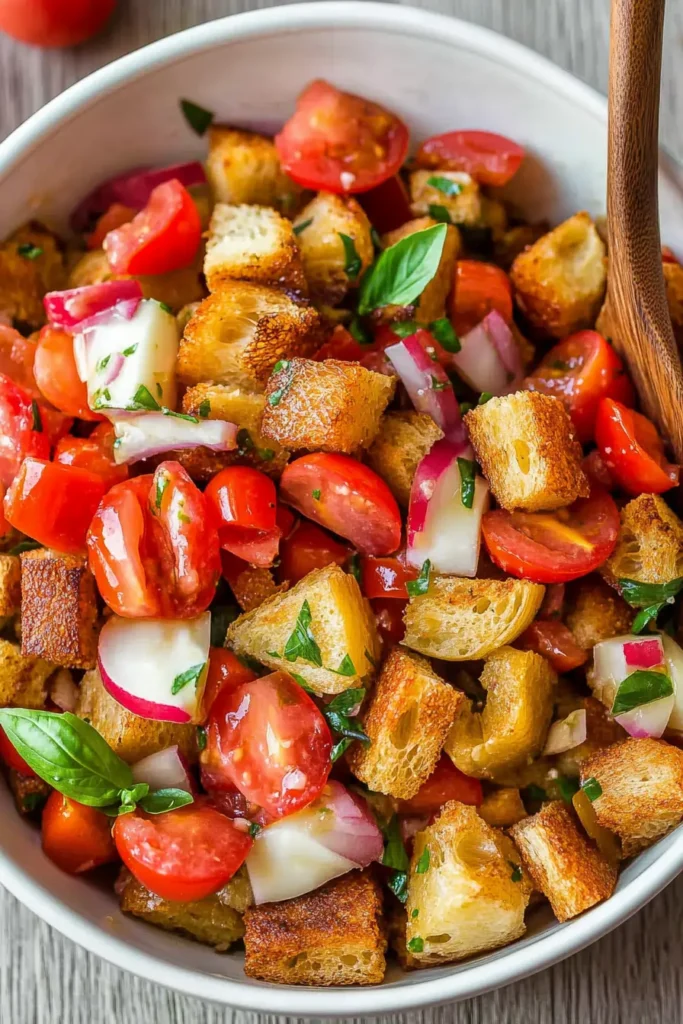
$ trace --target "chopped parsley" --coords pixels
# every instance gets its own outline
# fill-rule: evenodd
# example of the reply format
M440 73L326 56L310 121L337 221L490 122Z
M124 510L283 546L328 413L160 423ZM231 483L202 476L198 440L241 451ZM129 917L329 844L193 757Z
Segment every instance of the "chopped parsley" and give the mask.
M429 579L431 567L431 561L427 558L423 563L419 573L415 580L410 580L406 582L406 589L410 597L416 597L427 593L429 586Z
M462 192L464 187L462 183L454 181L444 176L435 175L427 179L427 184L436 189L446 196L453 197L458 195Z
M417 874L423 874L427 872L430 866L430 852L428 847L425 847L417 862L415 870Z
M419 908L414 908L411 913L411 917L412 919L416 919L419 915Z
M510 877L513 882L518 882L522 881L523 876L521 866L513 861L508 859L508 863L512 869L512 872Z
M357 251L354 240L348 235L338 231L339 238L341 239L344 248L345 264L344 269L349 281L355 281L358 277L362 268L362 261Z
M473 507L473 503L475 491L476 469L476 463L471 460L458 457L457 462L461 480L461 500L464 507L470 509Z
M250 837L255 838L262 830L263 826L262 826L256 822L251 822L248 830Z
M138 347L138 343L136 343L123 350L122 354L124 357L128 357L132 355L137 351Z
M172 316L173 312L172 308L166 303L157 299L158 304L164 312Z
M204 135L214 120L214 113L191 101L186 99L180 99L180 108L187 122L193 131L200 137Z
M294 662L299 658L309 662L317 667L322 667L323 663L320 649L312 633L311 628L312 617L308 601L304 600L296 621L295 627L284 648L284 658L290 662Z
M360 556L355 551L349 559L347 565L347 572L353 576L360 585L361 579Z
M163 496L170 482L170 477L165 473L163 472L158 474L156 479L155 500L155 505L157 509L160 509L162 504Z
M601 785L595 777L590 777L582 784L581 789L592 803L601 796L603 791Z
M320 500L321 494L321 490L319 489L314 489L312 492L312 497L316 500Z
M365 696L365 690L361 688L352 688L339 694L329 703L322 708L324 716L333 732L341 738L349 741L344 748L345 750L353 740L358 740L365 745L369 745L370 740L361 725L351 713L354 712Z
M202 662L190 667L176 676L171 687L171 694L175 695L188 685L192 683L196 686L206 666L206 662Z
M424 942L423 938L419 936L415 936L408 941L407 946L408 951L412 953L419 953L423 952L424 948Z
M209 399L204 399L199 405L198 409L198 413L199 417L205 419L210 415L211 409L211 404Z
M555 780L558 791L561 797L564 802L570 804L574 795L579 790L579 784L576 779L561 775Z
M432 386L432 390L437 391L442 391L450 386L450 381L439 381L437 377L430 374Z
M293 233L297 236L308 228L313 222L313 218L310 218L298 224L293 226Z
M42 255L44 250L40 247L29 242L20 244L17 248L17 253L24 258L32 261L37 259Z
M387 880L387 887L391 890L401 903L406 904L408 893L408 876L406 871L393 871Z
M419 328L417 323L413 320L395 322L391 326L391 331L397 336L402 339L410 336L416 333Z
M407 872L409 868L409 860L401 834L398 816L394 814L386 825L380 826L383 832L385 845L382 860L383 865L401 872Z
M105 356L97 363L96 368L96 372L101 372L106 368L110 361L111 357L111 353Z

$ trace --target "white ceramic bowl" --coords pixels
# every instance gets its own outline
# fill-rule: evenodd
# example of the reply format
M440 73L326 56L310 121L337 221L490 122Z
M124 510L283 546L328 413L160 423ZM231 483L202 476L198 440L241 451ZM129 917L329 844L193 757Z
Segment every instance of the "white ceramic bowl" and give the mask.
M166 163L203 156L205 145L189 131L178 109L178 97L192 98L231 124L274 128L289 115L299 89L312 78L324 75L337 85L387 104L407 121L415 139L459 126L501 131L524 145L530 155L509 193L528 215L557 221L581 208L600 214L605 206L606 109L603 98L531 51L481 28L414 9L391 5L334 2L260 10L196 27L133 53L85 79L46 106L0 146L0 238L32 213L60 222L81 196L102 179L134 165ZM545 912L531 914L527 936L512 945L468 962L404 975L394 968L382 986L334 991L265 985L244 977L239 955L219 956L208 949L119 915L114 894L62 873L41 855L38 832L18 819L7 791L0 789L0 881L37 914L73 940L127 970L201 998L266 1012L297 1015L368 1015L468 997L527 976L586 946L636 912L683 868L683 829L676 831L631 862L622 873L614 897L571 922L560 926ZM683 254L683 196L673 166L663 162L660 189L665 241Z

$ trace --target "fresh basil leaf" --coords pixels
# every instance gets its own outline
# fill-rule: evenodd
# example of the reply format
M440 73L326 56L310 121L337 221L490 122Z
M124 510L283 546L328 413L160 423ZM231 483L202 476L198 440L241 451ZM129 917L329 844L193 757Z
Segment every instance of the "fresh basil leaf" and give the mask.
M602 795L602 787L596 778L590 777L582 784L581 789L592 803Z
M142 409L149 411L160 411L161 407L149 390L146 386L141 384L138 388L134 396L131 411Z
M298 615L295 627L284 648L284 658L290 662L294 662L299 658L309 662L318 667L322 667L323 663L320 649L310 629L312 618L309 603L305 600Z
M149 794L150 790L149 784L143 782L135 784L130 788L121 790L119 797L122 806L126 806L135 807L138 801L145 797Z
M329 669L334 673L342 676L351 677L357 675L356 670L350 655L347 653L342 660L338 669Z
M164 813L185 806L194 802L192 794L184 790L176 788L162 788L143 797L139 801L140 805L145 812L152 815Z
M461 349L461 343L449 319L445 317L434 321L429 324L429 330L433 336L445 350L451 353L458 353Z
M387 867L406 873L409 869L409 859L407 855L401 834L398 816L394 814L386 825L382 827L385 843L382 864Z
M254 838L263 830L263 826L256 822L251 822L248 830L250 837Z
M640 706L671 695L674 691L670 678L665 674L648 670L637 670L625 678L620 684L617 690L611 712L614 717L632 710Z
M435 175L427 179L427 184L436 189L446 196L453 197L459 195L463 190L463 184L452 180L443 176Z
M223 647L224 645L228 626L239 617L240 612L236 605L215 605L210 608L211 618L211 626L210 645L214 647Z
M452 223L450 214L448 210L444 205L438 204L429 204L428 209L430 217L434 220L447 225Z
M657 604L642 609L638 612L633 621L631 628L631 632L635 634L641 634L650 623L655 620L664 606L663 604Z
M370 740L363 728L356 718L350 717L344 714L333 711L328 706L323 708L323 714L333 732L341 737L362 742L366 746L370 744Z
M434 277L438 269L445 241L447 229L445 225L439 224L407 236L381 253L362 279L358 309L360 315L368 314L375 309L389 305L405 306L414 302Z
M180 104L181 110L187 122L194 132L200 137L204 135L214 120L214 113L187 99L181 99Z
M327 712L331 711L345 715L349 715L356 707L360 705L365 697L366 693L365 689L361 688L351 688L337 695L325 706L324 711Z
M8 554L17 556L25 552L35 550L42 547L40 543L31 539L26 539L19 542L8 550Z
M120 791L132 788L134 784L130 767L114 753L97 731L83 720L68 712L61 713L15 708L2 708L0 712L0 724L11 743L38 776L65 796L88 806L101 807L118 803Z
M345 260L345 265L344 269L349 281L353 282L357 279L362 267L362 261L357 251L354 240L349 236L341 232L337 232L343 244Z
M211 404L209 399L204 399L200 404L198 408L198 413L200 418L206 418L210 415L211 409Z
M171 687L171 694L175 695L181 691L184 687L192 683L196 686L205 668L207 663L203 662L190 667L176 676Z
M332 763L338 760L346 751L353 741L351 738L345 737L339 740L332 748L330 758Z
M622 596L631 607L643 608L655 605L661 606L666 603L672 603L683 587L683 577L679 577L664 584L645 583L629 579L618 579L618 585Z
M424 948L424 942L423 938L419 936L415 936L408 941L407 946L408 951L412 953L419 953L423 952Z
M313 222L313 218L310 218L298 224L293 226L293 233L297 236L307 229Z
M43 249L29 242L20 244L17 248L17 253L24 258L32 261L38 259L43 253Z
M431 567L431 562L428 558L422 565L418 577L414 580L410 580L406 582L406 589L410 597L415 597L427 593L429 586L429 579Z
M429 870L430 864L430 852L428 847L425 847L417 862L415 870L416 874L424 874Z
M402 339L414 335L419 328L417 323L413 320L409 320L405 321L399 321L391 324L391 331L398 337Z
M403 904L407 903L408 889L408 876L406 871L394 871L388 878L386 883L388 887Z
M460 474L461 482L461 500L464 507L472 509L475 491L476 469L476 465L474 461L458 457L457 462Z
M32 419L32 430L35 432L42 433L43 431L42 419L41 418L40 409L36 400L32 399L31 403Z

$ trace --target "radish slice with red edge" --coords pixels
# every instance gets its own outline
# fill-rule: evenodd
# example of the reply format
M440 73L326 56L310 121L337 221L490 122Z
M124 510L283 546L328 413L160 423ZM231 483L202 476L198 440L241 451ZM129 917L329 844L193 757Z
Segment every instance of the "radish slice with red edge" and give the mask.
M119 302L143 299L143 294L140 284L137 280L127 279L125 280L114 280L67 290L48 292L44 297L43 302L47 317L51 324L69 330L76 328L84 321L114 306ZM137 307L137 301L135 307L129 308L131 317Z
M126 619L111 615L101 630L98 649L98 665L105 689L123 707L142 718L179 723L200 722L202 715L202 698L208 667L211 615L206 612L196 618L183 620L157 619Z
M236 448L238 427L230 422L218 420L193 421L170 413L148 412L115 421L114 461L118 465L145 459L170 450L192 449L201 446L216 451L227 451Z
M587 735L586 709L578 709L573 711L563 719L555 722L550 726L542 756L548 756L562 753L572 749L585 742Z
M613 712L616 721L632 736L638 738L649 737L658 738L666 729L675 705L675 684L661 669L668 668L662 636L648 636L626 635L597 643L594 648L594 668L588 679L595 695ZM668 684L674 691L654 699L648 699L647 677L656 673L662 677L664 688ZM631 694L631 700L635 705L620 713L614 713L618 706L616 702L622 685L630 681L636 692ZM638 703L637 682L643 679L642 703Z
M633 738L658 738L662 736L668 725L674 705L674 694L642 705L615 717L615 721Z
M523 375L523 368L518 346L506 321L497 311L492 311L470 331L460 338L461 348L459 352L451 355L452 365L465 382L477 391L499 396L510 392Z
M132 765L133 780L137 783L147 783L152 791L163 789L181 789L193 794L195 788L193 785L187 762L179 750L178 746L174 745L149 755Z
M422 344L432 344L433 340L428 332L421 330L386 349L384 353L400 377L416 409L431 416L450 441L459 442L464 440L465 432L458 403L449 378L442 366L429 356Z
M148 202L151 193L158 185L175 178L186 188L207 183L206 175L202 163L194 161L172 165L161 169L137 168L105 181L86 196L73 212L70 219L71 226L75 232L82 232L93 226L97 217L104 212L114 203L119 203L140 211Z

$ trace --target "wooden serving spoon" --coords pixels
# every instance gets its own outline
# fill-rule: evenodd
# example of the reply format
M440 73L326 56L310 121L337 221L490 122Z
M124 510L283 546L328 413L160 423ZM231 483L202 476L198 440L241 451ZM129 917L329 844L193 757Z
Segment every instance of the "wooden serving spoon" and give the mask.
M678 463L683 465L683 372L669 317L662 267L658 206L658 125L663 29L665 0L612 0L609 76L608 189L607 193L609 264L606 317L615 347L623 354L638 391L643 409L670 443Z

